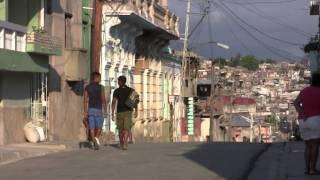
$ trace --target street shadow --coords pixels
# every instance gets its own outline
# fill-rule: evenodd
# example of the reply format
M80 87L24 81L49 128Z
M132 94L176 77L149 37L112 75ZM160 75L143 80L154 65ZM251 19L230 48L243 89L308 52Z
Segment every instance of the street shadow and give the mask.
M250 171L253 167L254 163L257 159L264 151L268 146L267 144L261 144L239 143L209 143L205 144L197 145L195 149L188 152L183 155L190 160L222 177L223 177L227 180L242 180L246 179Z
M121 149L119 145L120 144L106 144L103 146L108 146L112 147L116 149Z

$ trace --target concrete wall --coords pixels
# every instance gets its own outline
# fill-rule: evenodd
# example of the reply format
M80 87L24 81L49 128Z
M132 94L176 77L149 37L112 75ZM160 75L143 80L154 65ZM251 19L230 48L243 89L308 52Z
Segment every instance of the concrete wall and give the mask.
M30 113L30 101L31 95L30 91L31 87L31 81L32 75L31 73L13 72L0 72L0 145L4 144L25 142L23 127L27 122L31 120Z
M85 138L85 130L82 124L83 112L83 82L79 81L67 82L65 76L65 67L66 61L65 50L61 56L52 56L50 59L49 86L49 138L52 140L77 140ZM63 41L63 46L69 48L74 49L83 48L82 23L82 1L74 0L59 0L55 1L47 1L51 3L51 12L46 17L46 30L52 35L61 38ZM65 14L73 15L68 21L69 24L66 30L66 23Z
M32 26L36 26L37 28L40 23L40 12L39 14L41 7L41 0L9 0L8 3L8 10L9 8L8 15L8 21L25 26L28 26L28 30L32 32Z

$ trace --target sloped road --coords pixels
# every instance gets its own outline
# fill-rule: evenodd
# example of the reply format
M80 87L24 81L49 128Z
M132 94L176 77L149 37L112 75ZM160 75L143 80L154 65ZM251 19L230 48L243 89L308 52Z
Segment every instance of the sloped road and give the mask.
M87 150L78 150L67 152L59 153L37 158L29 159L6 165L0 167L0 180L69 180L73 179L82 180L100 180L104 179L113 180L208 180L236 180L245 179L257 157L266 149L267 145L261 144L250 144L218 143L208 144L186 143L178 143L176 144L137 144L129 146L129 151L123 151L111 146L103 146L100 151Z

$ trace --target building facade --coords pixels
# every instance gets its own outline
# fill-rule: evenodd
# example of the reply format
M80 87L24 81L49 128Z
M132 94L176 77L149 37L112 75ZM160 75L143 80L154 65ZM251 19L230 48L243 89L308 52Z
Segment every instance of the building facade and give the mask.
M128 80L128 85L134 88L140 94L141 100L139 104L139 117L135 120L134 133L134 137L136 141L169 141L169 136L170 123L168 123L170 116L169 96L173 95L173 74L176 73L173 69L178 67L168 67L163 63L169 60L164 50L169 44L170 40L174 40L179 38L179 18L171 13L167 7L167 0L160 1L152 0L143 1L141 0L129 0L124 2L114 1L108 1L103 5L102 32L102 45L100 69L103 75L104 84L110 92L108 97L112 97L113 92L117 87L117 78L121 75L125 75ZM115 125L110 118L107 118L105 129L116 133ZM109 98L110 102L113 98Z
M50 68L48 76L49 102L49 138L55 140L72 140L85 139L85 129L82 124L83 112L83 93L85 84L89 81L90 57L90 51L91 45L90 38L92 22L92 11L93 1L89 0L84 0L80 1L76 0L65 0L51 1L53 0L47 2L47 7L46 11L45 28L47 32L56 37L62 39L62 51L61 56L54 56L50 57Z
M85 130L82 124L83 104L82 105L84 83L88 81L88 77L90 65L90 37L92 24L91 21L92 13L89 8L93 5L93 0L59 0L55 1L51 0L41 0L37 1L29 0L2 0L0 4L0 103L0 144L24 142L25 140L23 129L24 125L28 122L36 123L44 129L45 137L46 140L77 140L85 138Z
M48 134L48 78L47 73L50 71L49 58L54 55L61 56L61 40L46 31L46 27L45 22L47 1L43 0L38 1L24 0L2 0L0 3L0 91L0 144L17 143L25 141L23 128L26 123L33 121L41 123L46 135Z

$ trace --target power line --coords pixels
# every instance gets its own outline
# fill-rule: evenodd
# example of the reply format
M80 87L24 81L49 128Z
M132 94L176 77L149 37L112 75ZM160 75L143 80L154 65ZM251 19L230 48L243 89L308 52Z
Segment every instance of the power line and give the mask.
M291 30L293 30L297 33L304 36L309 37L313 35L300 29L291 25L287 24L284 23L277 18L271 17L273 16L264 15L262 14L263 12L253 5L252 4L252 8L250 8L247 6L241 6L246 9L250 12L255 14L267 20L269 20L269 21L282 26L287 28Z
M242 5L260 4L280 4L289 3L297 1L298 0L290 0L274 1L264 1L258 2L260 1L248 2L237 2L230 0L223 0L224 2L233 4Z
M199 21L192 30L189 35L188 37L189 39L192 35L197 29L203 21L207 14L203 14L205 15L202 15L201 19Z
M252 38L259 43L266 49L272 53L280 57L287 59L291 59L276 51L274 50L283 51L290 55L292 53L287 52L283 50L277 49L273 47L270 46L264 42L260 40L255 36L240 23L237 21L231 13L228 12L224 5L225 4L218 4L216 5L220 6L223 11L228 14L235 23L244 31ZM291 55L292 57L296 57L300 58L302 57L294 56L296 55Z
M208 21L208 26L209 40L212 41L213 41L213 36L212 25L210 19L210 15L207 17ZM210 47L210 56L212 57L209 57L213 59L214 50L212 44ZM210 5L209 3L209 8L211 8Z
M271 39L287 44L297 46L303 46L303 44L301 44L297 43L284 40L274 37L264 32L252 25L248 23L240 17L235 13L226 5L220 0L219 0L224 7L238 19L243 23L250 27L259 33Z
M241 44L248 52L252 54L254 52L241 40L242 39L238 37L234 31L232 27L228 21L226 21L226 23L229 28L228 28L233 36L234 36L236 40L238 40Z

